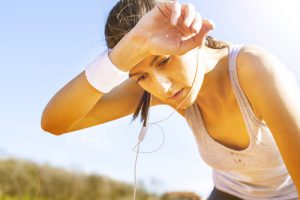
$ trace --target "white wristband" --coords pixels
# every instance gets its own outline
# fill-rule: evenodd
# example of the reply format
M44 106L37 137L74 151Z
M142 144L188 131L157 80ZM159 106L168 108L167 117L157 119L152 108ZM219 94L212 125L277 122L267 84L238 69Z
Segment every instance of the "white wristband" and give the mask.
M107 93L109 92L115 87L127 79L128 77L129 72L124 72L119 69L113 64L108 56L108 53L112 50L110 49L109 49L104 52L98 57L90 64L85 67L85 73L88 81L94 88L103 93Z

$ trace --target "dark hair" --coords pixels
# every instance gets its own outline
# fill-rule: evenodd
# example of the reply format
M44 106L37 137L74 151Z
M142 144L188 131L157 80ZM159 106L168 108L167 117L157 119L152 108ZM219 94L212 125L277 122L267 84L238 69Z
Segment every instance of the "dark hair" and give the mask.
M105 29L105 37L108 48L112 48L133 28L142 17L144 15L148 12L155 7L157 0L120 0L112 9L109 14L106 24ZM145 90L143 94L139 104L134 112L132 121L134 121L139 115L141 112L141 119L140 119L144 126L147 124L148 113L151 101L151 94L146 91ZM207 36L205 45L210 48L217 49L221 49L229 46L225 42L219 41L210 36Z

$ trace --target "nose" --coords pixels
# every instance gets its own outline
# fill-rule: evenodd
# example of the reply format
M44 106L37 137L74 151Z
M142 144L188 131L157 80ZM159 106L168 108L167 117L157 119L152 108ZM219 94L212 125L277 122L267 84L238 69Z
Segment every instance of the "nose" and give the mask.
M170 79L166 76L162 74L158 73L157 73L154 75L155 79L155 86L157 89L159 93L160 94L165 96L167 93L167 96L172 93L171 89L172 85L172 83Z

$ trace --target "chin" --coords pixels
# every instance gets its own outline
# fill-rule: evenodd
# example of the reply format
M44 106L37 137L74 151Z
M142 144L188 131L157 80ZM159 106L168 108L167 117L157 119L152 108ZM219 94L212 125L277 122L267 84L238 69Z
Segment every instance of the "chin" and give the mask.
M194 88L193 87L191 91L190 92L191 87L190 89L186 89L185 94L185 95L181 100L177 102L177 105L173 105L174 107L178 107L181 103L180 109L186 109L192 106L195 102L197 98L198 94L198 92L194 90L196 89ZM189 92L191 93L187 99L185 99L189 93ZM184 102L182 105L182 101L184 101Z
M186 99L185 103L183 103L183 106L182 104L181 109L186 109L190 107L195 103L197 96L197 95L190 94L192 95Z

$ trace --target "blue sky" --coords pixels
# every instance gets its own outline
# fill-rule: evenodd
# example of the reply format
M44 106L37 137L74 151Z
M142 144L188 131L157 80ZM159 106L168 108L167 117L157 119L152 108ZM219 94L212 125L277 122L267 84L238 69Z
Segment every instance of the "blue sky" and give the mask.
M62 87L83 70L84 66L105 49L103 29L109 10L116 1L91 0L87 1L60 1L56 0L48 1L26 0L28 1L1 1L0 12L0 56L1 78L0 119L1 123L0 138L0 157L13 156L32 160L39 163L46 163L88 173L92 172L112 177L132 184L134 180L133 171L135 154L132 150L136 143L140 127L138 121L130 126L131 116L125 117L100 126L93 127L57 137L44 132L40 129L40 120L43 109L52 96ZM233 0L217 1L191 0L182 2L190 2L195 4L203 17L211 19L216 23L216 29L210 34L219 39L236 43L260 45L272 52L294 73L299 83L300 73L299 49L300 45L300 13L300 5L298 0L267 0L263 1L253 0ZM186 190L193 191L205 197L212 188L211 172L209 167L203 163L197 151L197 147L191 131L183 118L175 113L172 117L160 124L163 128L166 135L163 147L157 152L150 154L140 154L137 166L137 177L150 191L161 192L172 190ZM162 143L162 134L157 127L152 126L141 148L142 152L156 149ZM168 106L158 106L151 109L150 121L156 121L169 115L172 111Z

